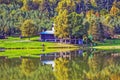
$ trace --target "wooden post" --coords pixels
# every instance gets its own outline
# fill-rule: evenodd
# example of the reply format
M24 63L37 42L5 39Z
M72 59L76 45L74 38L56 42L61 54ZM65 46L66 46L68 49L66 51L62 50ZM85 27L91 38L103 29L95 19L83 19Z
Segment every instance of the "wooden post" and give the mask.
M55 41L56 43L56 38Z
M57 57L57 53L55 53L54 56L55 56L54 59L58 58Z
M75 44L77 44L77 40L75 38Z
M65 38L65 42L66 44L66 40Z
M69 52L69 58L70 56L69 60L72 60L71 52Z
M70 45L71 43L71 38L69 41Z

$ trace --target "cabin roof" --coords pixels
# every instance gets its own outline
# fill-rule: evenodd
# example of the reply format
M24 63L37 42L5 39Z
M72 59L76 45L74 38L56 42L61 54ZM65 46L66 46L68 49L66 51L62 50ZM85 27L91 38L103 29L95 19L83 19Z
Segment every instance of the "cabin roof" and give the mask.
M40 32L40 34L54 34L54 31L43 31L45 32Z

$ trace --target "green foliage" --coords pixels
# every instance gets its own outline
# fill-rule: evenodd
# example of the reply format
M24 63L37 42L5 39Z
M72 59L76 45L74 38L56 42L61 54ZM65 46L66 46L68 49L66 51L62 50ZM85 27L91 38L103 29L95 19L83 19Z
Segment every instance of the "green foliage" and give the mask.
M32 20L25 20L21 27L21 32L22 36L29 37L35 35L37 33L37 29Z
M87 32L87 28L84 27L83 22L84 15L82 14L78 14L74 12L72 12L72 13L68 15L69 31L69 35L72 37L73 36L78 38L82 36L87 33L86 30Z

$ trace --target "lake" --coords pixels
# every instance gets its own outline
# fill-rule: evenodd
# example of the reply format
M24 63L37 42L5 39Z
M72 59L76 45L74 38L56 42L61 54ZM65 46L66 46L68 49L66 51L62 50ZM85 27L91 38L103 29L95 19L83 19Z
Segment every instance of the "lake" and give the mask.
M35 54L36 56L40 56L36 58L32 57L28 57L12 58L8 58L4 56L1 56L0 59L0 80L120 80L120 51L118 50L108 50L110 51L92 49L89 49L85 50L77 50L73 51L61 52L45 54Z

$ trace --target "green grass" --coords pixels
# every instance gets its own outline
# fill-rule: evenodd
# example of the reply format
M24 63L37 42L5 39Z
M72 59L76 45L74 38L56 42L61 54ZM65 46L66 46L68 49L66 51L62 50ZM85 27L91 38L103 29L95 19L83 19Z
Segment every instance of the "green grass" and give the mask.
M114 49L112 50L116 49L120 49L120 39L110 39L112 40L107 40L103 43L98 42L98 45L93 47L93 48L105 50L109 50Z
M40 57L39 54L53 53L56 52L63 52L72 50L76 50L73 48L69 49L47 49L44 51L41 50L43 49L20 49L16 50L16 49L7 50L4 52L0 52L0 56L7 56L9 58L13 58L23 56L27 56L36 57Z
M24 56L30 56L39 57L39 56L35 54L43 54L55 52L58 52L70 50L74 50L79 48L78 46L67 44L56 43L50 42L41 42L39 41L39 37L32 37L30 41L28 38L19 39L21 38L18 37L8 37L8 39L0 39L0 47L6 48L5 52L0 52L0 56L8 56L10 58ZM98 42L98 45L93 47L94 48L102 50L109 50L120 49L120 39L114 39L112 40L107 40L103 43ZM42 45L43 43L45 46L45 50L43 53L42 48L43 48Z
M20 39L18 37L12 38L14 37L9 37L8 39L4 39L0 40L0 47L9 48L29 48L27 49L32 48L42 48L42 44L44 44L46 48L55 47L78 47L73 45L68 44L64 44L49 42L41 42L39 41L39 37L32 37L31 40L28 40L28 38Z
M59 52L64 51L77 49L78 47L73 45L67 44L56 43L50 42L41 42L39 41L39 37L32 37L29 41L28 38L19 39L18 37L8 37L8 39L1 39L0 42L0 47L5 48L5 52L0 52L0 56L8 56L10 58L24 56L29 56L40 57L35 55L36 54L42 54L55 52ZM43 53L42 48L43 48L42 44L46 45L45 46L45 50Z

